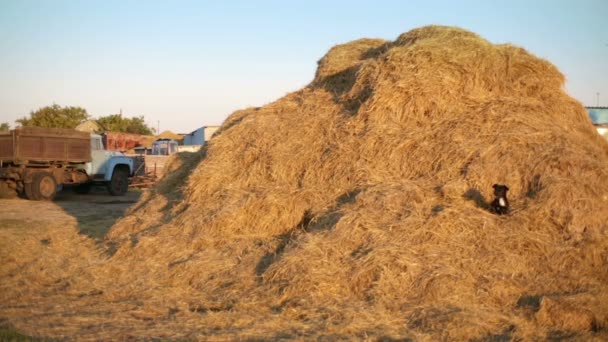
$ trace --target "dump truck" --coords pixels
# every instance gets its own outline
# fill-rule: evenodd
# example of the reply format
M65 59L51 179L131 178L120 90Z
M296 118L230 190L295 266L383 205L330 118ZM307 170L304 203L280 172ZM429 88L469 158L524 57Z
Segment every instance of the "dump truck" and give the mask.
M128 178L133 172L133 160L117 152L104 150L100 135L68 129L27 127L22 127L10 131L0 132L0 188L8 189L24 195L31 200L53 200L59 185L74 185L76 190L81 193L87 192L94 183L100 183L105 184L112 195L124 195L128 189Z

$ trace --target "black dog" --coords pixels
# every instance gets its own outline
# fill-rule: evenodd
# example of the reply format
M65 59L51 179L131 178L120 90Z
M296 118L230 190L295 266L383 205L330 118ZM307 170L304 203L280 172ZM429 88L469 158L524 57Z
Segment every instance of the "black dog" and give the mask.
M495 213L499 215L508 214L509 212L509 203L507 197L507 191L510 189L505 185L495 184L493 185L495 198L491 204L491 210Z

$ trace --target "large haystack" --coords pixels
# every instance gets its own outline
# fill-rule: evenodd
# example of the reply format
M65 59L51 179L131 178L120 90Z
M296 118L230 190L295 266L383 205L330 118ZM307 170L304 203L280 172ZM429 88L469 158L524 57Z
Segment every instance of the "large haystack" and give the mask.
M321 61L312 84L262 108L245 109L231 115L202 154L175 162L184 164L112 229L108 238L118 249L107 261L69 279L70 287L37 297L37 305L46 306L45 315L27 315L27 310L12 310L11 323L24 330L52 336L69 336L79 339L121 338L222 339L251 338L349 339L410 338L421 340L503 339L513 338L536 339L570 336L601 339L608 337L608 145L595 131L582 106L563 91L564 78L553 65L511 45L494 45L470 32L456 28L429 26L407 32L393 42L363 39L332 48ZM487 209L494 183L508 184L512 214L498 217ZM32 305L27 298L15 295L13 304ZM68 303L74 315L66 315L60 303Z

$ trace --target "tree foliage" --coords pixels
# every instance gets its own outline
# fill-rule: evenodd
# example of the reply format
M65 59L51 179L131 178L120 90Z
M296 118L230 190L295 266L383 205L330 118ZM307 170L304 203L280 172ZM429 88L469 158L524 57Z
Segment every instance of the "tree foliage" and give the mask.
M1 123L0 126L0 131L6 131L10 130L10 125L7 123Z
M89 119L90 117L85 108L69 106L62 107L54 103L52 106L43 107L35 111L30 112L30 118L24 117L15 121L23 126L30 126L54 128L74 128L81 123Z
M154 129L145 124L144 116L141 116L130 118L123 117L121 114L115 114L102 117L96 120L102 127L109 131L123 132L147 135L154 135Z
M54 104L51 106L47 106L31 112L29 118L24 117L15 121L23 126L30 126L56 128L74 128L85 121L91 119L85 108L68 106L64 107ZM124 117L120 114L113 115L103 116L96 120L98 124L108 131L112 131L148 135L154 134L154 129L145 124L144 116L130 118ZM3 123L0 129L10 129L7 123L5 128Z

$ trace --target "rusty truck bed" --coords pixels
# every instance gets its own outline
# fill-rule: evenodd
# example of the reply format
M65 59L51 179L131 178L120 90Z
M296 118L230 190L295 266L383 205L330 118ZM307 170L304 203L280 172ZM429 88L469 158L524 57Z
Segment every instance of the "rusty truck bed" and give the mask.
M24 164L34 162L59 162L78 163L91 161L90 134L69 129L26 127L22 127L6 132L0 132L0 162L5 163Z

